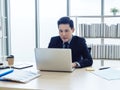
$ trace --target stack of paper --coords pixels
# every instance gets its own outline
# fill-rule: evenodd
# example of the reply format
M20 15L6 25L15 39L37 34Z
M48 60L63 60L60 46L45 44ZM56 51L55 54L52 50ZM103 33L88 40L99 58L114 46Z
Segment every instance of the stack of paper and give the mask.
M93 71L94 74L108 80L111 80L120 79L120 70L115 69L111 68L107 69Z

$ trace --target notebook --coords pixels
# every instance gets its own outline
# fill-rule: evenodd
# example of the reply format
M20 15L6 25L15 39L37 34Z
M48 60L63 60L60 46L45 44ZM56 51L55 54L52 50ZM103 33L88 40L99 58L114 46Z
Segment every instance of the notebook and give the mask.
M34 66L32 64L22 63L21 64L17 64L13 66L11 68L18 69L22 69L32 67ZM8 69L11 67L7 66L1 65L0 68L0 70L4 69Z
M36 72L29 71L25 70L20 70L14 69L14 71L1 77L0 76L0 81L12 81L17 82L26 83L34 79L35 78L39 77L40 75L40 73Z
M37 69L41 70L54 71L67 71L71 72L75 69L73 68L72 67L72 62L71 49L63 49L49 48L35 48L35 57L36 61Z
M32 64L22 63L21 64L17 64L12 67L12 68L17 69L22 69L32 67L34 66Z

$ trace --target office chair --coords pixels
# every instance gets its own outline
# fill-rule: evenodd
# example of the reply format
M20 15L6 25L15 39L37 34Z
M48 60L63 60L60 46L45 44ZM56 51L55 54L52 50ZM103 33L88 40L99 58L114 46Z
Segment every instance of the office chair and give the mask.
M88 50L91 55L91 47L88 47Z

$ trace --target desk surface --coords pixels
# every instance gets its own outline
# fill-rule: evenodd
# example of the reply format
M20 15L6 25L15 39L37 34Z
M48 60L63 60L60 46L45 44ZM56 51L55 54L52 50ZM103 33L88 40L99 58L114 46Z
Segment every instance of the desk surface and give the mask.
M71 73L67 72L47 72L43 71L42 70L41 75L40 77L33 80L25 84L13 82L8 82L0 81L0 90L27 90L25 89L30 90L119 90L120 86L119 83L120 85L120 80L113 80L109 81L105 79L103 79L95 75L90 72L85 70L85 68L81 69L77 69Z

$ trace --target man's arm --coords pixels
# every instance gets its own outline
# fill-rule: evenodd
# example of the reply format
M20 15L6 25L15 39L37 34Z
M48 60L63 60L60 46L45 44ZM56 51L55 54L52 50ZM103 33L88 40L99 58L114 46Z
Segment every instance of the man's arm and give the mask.
M83 39L81 47L82 47L82 53L80 54L83 54L79 57L77 57L79 58L75 61L79 63L79 65L76 63L78 68L79 67L81 67L79 68L90 66L93 64L93 61L90 53L86 44L86 43L85 39ZM81 57L82 55L82 59Z

